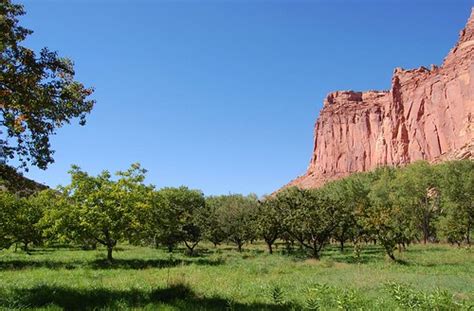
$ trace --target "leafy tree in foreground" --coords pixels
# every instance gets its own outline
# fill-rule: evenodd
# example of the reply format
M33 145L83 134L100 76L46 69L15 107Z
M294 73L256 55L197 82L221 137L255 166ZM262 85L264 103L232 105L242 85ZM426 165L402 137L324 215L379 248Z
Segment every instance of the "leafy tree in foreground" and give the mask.
M75 165L70 172L71 176L71 184L63 189L70 199L70 204L64 205L66 209L62 214L64 218L64 232L77 231L69 233L75 236L92 239L107 247L107 259L111 262L113 249L121 238L125 237L127 232L136 228L139 224L137 220L137 209L146 207L149 191L147 187L143 185L145 170L141 168L139 164L133 164L129 170L117 173L118 181L113 181L109 172L105 171L97 176L90 176Z
M94 91L73 79L75 74L72 61L60 56L44 47L38 54L20 44L33 32L19 25L18 17L25 13L22 5L13 4L8 0L0 0L0 6L0 156L3 160L17 158L24 168L29 162L44 170L53 160L49 137L60 127L75 118L79 118L81 126L85 123L86 114L92 110L95 101L87 99Z

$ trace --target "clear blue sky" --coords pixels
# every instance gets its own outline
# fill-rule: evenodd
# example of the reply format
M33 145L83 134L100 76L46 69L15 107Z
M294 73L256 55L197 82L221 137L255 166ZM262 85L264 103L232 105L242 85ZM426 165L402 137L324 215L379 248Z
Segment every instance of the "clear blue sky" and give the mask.
M33 168L26 176L54 187L69 182L67 171L73 163L94 174L104 169L114 171L127 168L131 162L139 162L149 170L147 181L160 187L185 185L203 190L206 194L241 193L270 193L305 171L311 155L313 144L313 125L327 93L339 89L389 89L393 69L398 66L409 68L440 63L455 42L470 13L474 1L375 1L178 1L47 1L31 0L24 2L27 12L21 22L36 32L25 44L35 49L46 46L75 61L78 80L96 88L94 96L97 103L84 128L75 123L61 128L52 140L56 161L46 172Z

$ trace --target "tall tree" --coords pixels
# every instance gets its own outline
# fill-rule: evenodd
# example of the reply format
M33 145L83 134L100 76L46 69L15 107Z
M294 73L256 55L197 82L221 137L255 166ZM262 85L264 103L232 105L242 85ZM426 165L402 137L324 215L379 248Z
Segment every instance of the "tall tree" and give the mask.
M7 248L14 243L19 243L23 244L23 248L26 252L30 243L40 243L42 240L42 229L40 225L40 221L43 216L44 204L43 196L39 194L28 197L22 197L2 191L0 191L0 248L3 247Z
M339 242L340 246L340 252L344 251L344 246L346 241L353 237L356 228L355 209L357 198L351 190L348 179L343 179L341 180L333 181L326 184L323 188L335 208L338 212L338 223L336 228L333 233L333 238Z
M257 216L257 232L260 237L264 240L267 245L269 253L272 254L273 252L273 245L277 239L283 231L282 221L281 216L278 209L278 202L276 198L268 197L260 204L258 209Z
M52 156L54 152L51 148L49 137L55 133L56 129L78 117L81 125L85 124L86 114L90 112L94 104L93 100L88 99L94 90L73 79L75 75L73 62L46 48L37 53L20 44L33 32L19 25L18 17L25 14L23 6L13 3L9 0L1 0L0 5L0 160L5 160L16 158L24 168L30 163L42 169L54 161Z
M71 184L64 188L65 193L70 199L71 204L65 205L67 209L63 211L64 223L63 230L69 232L73 229L77 230L74 235L94 240L107 247L107 260L113 261L112 253L119 240L125 237L130 230L134 230L140 225L137 219L138 209L147 207L147 201L149 197L150 189L143 184L146 171L138 164L134 164L126 171L117 173L118 180L112 180L109 172L105 171L97 176L91 176L75 165L70 172L71 176Z
M15 195L5 191L0 190L0 250L4 248L9 248L15 241L13 233L15 222L15 213L18 208L19 202L19 198Z
M412 240L416 234L416 222L411 207L403 204L398 200L397 194L394 190L395 178L396 171L392 168L381 168L374 173L375 179L372 184L369 195L370 203L362 210L358 211L359 220L363 225L366 231L372 235L384 248L388 256L395 261L394 251L397 245L403 245Z
M278 203L279 209L283 217L284 227L287 232L304 247L310 251L313 258L318 259L323 248L329 241L330 237L338 225L339 213L337 206L323 189L309 190L294 188L289 188L277 194Z
M151 205L148 224L148 233L154 238L155 243L165 245L171 253L178 243L183 242L188 249L190 253L193 253L194 249L202 238L202 228L200 224L200 216L205 205L205 200L202 192L182 186L178 188L173 188L169 187L161 189L154 193Z
M417 226L421 232L424 245L430 239L435 237L434 223L440 211L439 205L438 186L438 179L435 173L433 166L424 161L418 161L403 168L396 170L395 179L393 183L393 190L395 193L395 198L400 205L411 210L416 221Z
M438 168L440 179L440 192L442 211L443 216L439 227L444 235L447 237L449 242L459 244L465 240L467 244L471 244L471 232L474 226L474 161L467 160L461 161L453 161L442 164Z
M243 245L256 237L256 215L258 203L257 197L254 195L244 196L242 195L232 194L228 195L222 196L220 209L221 215L220 222L223 230L228 241L234 243L237 247L238 251L241 252Z
M206 198L205 207L202 216L202 222L203 238L213 243L215 247L221 243L226 239L226 233L224 232L221 219L222 215L221 208L222 210L222 196L210 196Z

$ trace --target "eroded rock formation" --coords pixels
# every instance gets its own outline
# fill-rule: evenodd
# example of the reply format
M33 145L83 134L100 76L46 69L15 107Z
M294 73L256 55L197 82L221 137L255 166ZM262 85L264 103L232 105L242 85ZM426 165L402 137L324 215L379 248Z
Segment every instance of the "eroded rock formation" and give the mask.
M402 165L418 160L438 161L461 158L474 158L474 7L465 29L461 31L459 41L450 52L440 67L433 66L429 69L423 67L411 70L396 68L393 75L391 89L387 91L370 91L366 92L338 91L328 95L315 126L313 155L306 174L292 181L287 185L307 188L318 187L327 181L343 177L355 172L368 171L382 165Z

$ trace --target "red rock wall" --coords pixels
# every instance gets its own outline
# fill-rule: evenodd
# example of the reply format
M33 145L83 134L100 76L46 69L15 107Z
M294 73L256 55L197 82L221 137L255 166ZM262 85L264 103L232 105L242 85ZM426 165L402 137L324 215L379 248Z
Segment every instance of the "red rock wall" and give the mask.
M370 170L382 165L402 165L418 160L436 161L453 158L473 158L474 134L474 8L465 29L461 32L459 41L445 59L441 67L434 66L430 69L422 67L414 70L394 69L391 91L370 91L366 92L338 91L328 95L315 126L313 155L306 174L292 181L288 186L297 186L305 188L317 187L330 180L346 176L352 173Z

